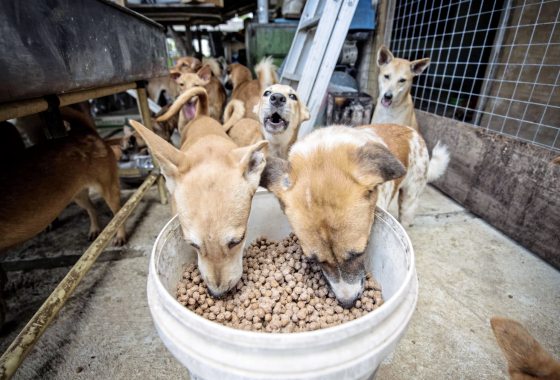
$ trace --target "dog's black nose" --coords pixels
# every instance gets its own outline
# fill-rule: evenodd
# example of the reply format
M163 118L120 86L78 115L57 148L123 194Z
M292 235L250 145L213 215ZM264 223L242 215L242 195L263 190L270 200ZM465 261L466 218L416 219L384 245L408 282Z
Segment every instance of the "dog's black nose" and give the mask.
M384 97L387 100L391 100L393 96L393 94L391 93L386 93L385 92Z
M274 106L278 107L284 105L286 102L286 97L282 94L278 93L274 93L270 95L270 103Z

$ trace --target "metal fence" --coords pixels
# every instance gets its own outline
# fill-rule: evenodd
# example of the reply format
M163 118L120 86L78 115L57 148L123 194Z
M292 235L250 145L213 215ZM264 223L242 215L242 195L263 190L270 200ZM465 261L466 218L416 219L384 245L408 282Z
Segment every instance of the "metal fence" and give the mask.
M412 93L416 108L473 124L560 152L560 89L559 85L560 69L560 1L535 1L527 0L483 1L454 0L447 1L393 0L395 7L390 48L395 56L412 60L427 57L431 57L431 64L425 73L416 78Z

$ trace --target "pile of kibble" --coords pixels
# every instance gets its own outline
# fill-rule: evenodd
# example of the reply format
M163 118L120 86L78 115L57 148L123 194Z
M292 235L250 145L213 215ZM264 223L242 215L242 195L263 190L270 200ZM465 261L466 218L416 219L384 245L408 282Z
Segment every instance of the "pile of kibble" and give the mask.
M342 308L329 288L320 269L316 264L308 262L304 257L296 236L291 234L280 242L259 238L246 249L243 261L243 275L236 287L222 299L216 299L209 295L198 269L193 263L185 267L181 281L177 284L177 298L180 303L204 318L235 328L263 332L294 332L309 331L334 326L360 317L380 306L383 302L380 287L372 277L368 275L362 296L350 310Z

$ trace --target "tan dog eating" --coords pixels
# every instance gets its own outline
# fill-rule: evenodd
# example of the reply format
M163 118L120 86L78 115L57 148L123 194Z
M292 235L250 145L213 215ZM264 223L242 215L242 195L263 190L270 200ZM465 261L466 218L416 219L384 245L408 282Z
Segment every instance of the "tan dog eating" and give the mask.
M323 128L316 130L294 144L290 151L288 161L270 157L261 180L261 185L267 188L277 196L292 227L299 239L305 256L318 262L336 297L343 306L350 307L362 293L365 279L364 255L374 218L375 206L386 207L392 198L398 195L400 209L399 218L404 225L411 222L418 199L427 182L440 176L446 168L437 160L430 164L427 150L421 136L411 128L391 124L355 128L336 126Z
M251 207L252 198L258 186L261 175L266 163L263 151L267 145L267 141L260 141L250 146L240 148L226 135L221 124L206 115L208 107L206 90L198 87L184 92L168 112L176 112L194 97L198 98L196 117L183 128L181 149L177 149L137 122L131 122L133 126L144 139L159 163L171 196L173 213L178 215L185 240L197 251L199 269L210 292L215 296L221 296L236 285L242 274L242 258L248 219Z
M378 51L377 62L380 70L378 82L379 82L379 94L372 121L372 123L392 123L410 126L418 131L418 125L414 110L414 105L410 93L412 85L412 81L415 76L419 75L427 68L430 63L430 59L426 58L413 61L397 58L383 45Z
M295 90L288 85L275 84L267 87L263 93L259 102L253 111L258 115L263 134L270 144L269 151L271 156L287 159L289 150L296 140L301 123L309 119L309 112L307 108L300 100Z

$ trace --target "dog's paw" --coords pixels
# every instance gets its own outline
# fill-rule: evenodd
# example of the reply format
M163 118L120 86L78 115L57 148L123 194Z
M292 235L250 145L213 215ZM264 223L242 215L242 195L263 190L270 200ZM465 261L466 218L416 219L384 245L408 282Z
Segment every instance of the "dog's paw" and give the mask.
M113 241L113 245L119 247L125 245L127 241L127 237L125 235L123 236L116 235Z
M89 241L93 241L97 238L100 233L100 230L98 229L92 229L94 230L90 230L88 234L88 239Z

